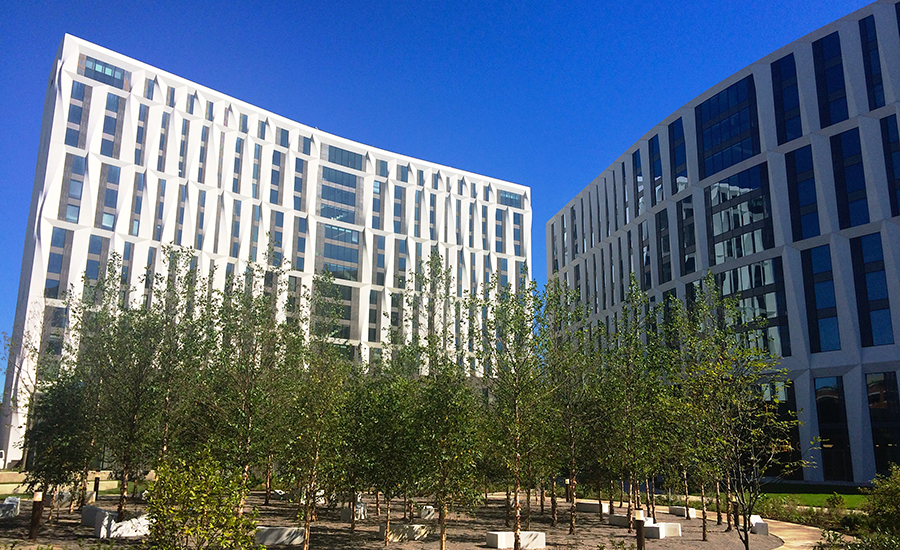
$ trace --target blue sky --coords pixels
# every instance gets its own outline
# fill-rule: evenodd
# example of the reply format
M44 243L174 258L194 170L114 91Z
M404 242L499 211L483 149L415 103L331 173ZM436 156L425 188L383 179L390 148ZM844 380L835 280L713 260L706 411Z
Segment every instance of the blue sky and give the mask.
M747 2L661 0L645 2L404 2L337 1L333 2L116 2L106 6L96 3L19 0L7 3L0 21L0 169L0 332L12 330L28 210L32 191L44 97L52 61L63 36L67 32L308 125L384 149L530 186L533 194L533 273L540 282L546 278L544 222L657 122L716 83L772 51L868 3L863 0L791 0Z

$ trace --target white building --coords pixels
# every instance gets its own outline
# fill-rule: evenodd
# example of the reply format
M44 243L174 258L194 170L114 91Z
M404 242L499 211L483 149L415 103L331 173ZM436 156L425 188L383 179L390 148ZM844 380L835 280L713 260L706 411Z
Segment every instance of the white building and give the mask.
M739 293L748 316L767 316L770 341L794 383L782 396L803 422L796 439L819 466L803 470L804 480L868 482L900 458L900 403L896 378L900 367L900 139L898 135L898 101L900 97L900 5L893 0L879 0L770 54L719 83L658 123L547 222L548 273L557 273L591 303L594 324L613 327L632 273L657 304L672 294L682 299L709 269L717 274L727 294ZM816 436L823 440L819 449L809 448Z
M309 285L314 272L327 267L337 278L351 315L343 321L348 345L364 359L380 352L380 342L386 337L385 314L392 310L391 293L402 287L404 278L435 246L455 275L460 296L496 273L517 285L514 274L531 262L531 196L525 186L381 150L311 128L67 34L54 60L47 90L40 145L22 267L13 340L21 345L11 350L4 395L0 441L5 466L20 460L28 395L35 382L34 362L20 343L30 341L44 353L59 353L67 322L63 292L71 286L78 294L83 274L95 279L113 251L123 257L123 274L141 299L143 274L161 263L161 246L171 243L197 249L198 268L204 274L215 268L215 281L222 287L228 274L243 272L248 262L289 260L291 283ZM266 259L270 246L276 258Z

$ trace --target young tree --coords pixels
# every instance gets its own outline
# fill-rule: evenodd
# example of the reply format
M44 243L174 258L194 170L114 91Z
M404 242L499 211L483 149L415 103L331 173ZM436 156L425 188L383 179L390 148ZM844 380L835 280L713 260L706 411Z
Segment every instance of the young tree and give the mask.
M341 461L343 412L347 395L348 378L351 372L350 360L338 346L338 325L340 298L330 273L326 272L315 276L310 299L310 315L311 319L309 343L305 353L299 339L288 347L289 354L286 358L290 371L299 375L299 383L295 386L286 429L290 437L283 460L292 478L302 489L300 517L304 523L304 550L308 550L311 524L315 511L317 496L321 487L328 487L328 482L341 468Z
M56 488L70 486L74 489L83 481L85 471L93 456L93 428L91 421L93 412L90 408L86 385L71 370L61 372L54 380L43 385L29 408L32 418L25 437L25 446L32 455L25 475L29 491L40 490L45 492L53 490L55 498Z
M723 297L715 277L709 272L695 292L688 305L677 313L674 323L683 360L681 381L686 401L698 406L695 424L703 424L706 428L693 430L692 460L706 465L706 469L696 468L701 484L714 479L722 472L729 474L743 524L738 531L745 548L749 549L750 518L760 498L764 479L782 476L803 464L785 459L785 451L791 448L790 433L797 423L796 417L786 418L778 416L776 398L777 392L766 391L783 386L786 381L786 372L777 369L777 359L768 352L757 319L745 318L736 306L736 299ZM704 532L707 523L704 510Z
M577 291L571 290L554 277L546 284L542 304L544 309L539 333L542 354L553 391L549 404L552 411L549 420L553 434L548 434L546 438L560 443L556 446L558 461L568 474L569 484L567 490L571 498L569 517L569 533L574 535L576 522L576 506L575 489L583 453L582 446L587 438L587 431L593 415L588 403L590 392L587 384L589 339L584 325L587 311L581 306Z
M660 404L660 393L665 384L663 373L648 341L653 342L653 325L657 312L650 307L647 297L638 287L637 282L632 275L625 301L616 321L615 332L607 338L602 367L596 384L603 407L608 413L605 422L608 435L616 444L612 450L607 452L607 468L613 471L618 467L623 479L629 482L628 516L633 506L638 506L640 484L653 475L654 458L652 454L654 434L654 411Z
M424 382L417 412L421 446L420 461L424 493L433 495L439 513L440 545L441 550L445 549L448 510L454 501L473 502L476 494L477 471L476 466L479 436L478 404L471 386L461 369L453 363L432 363L433 371Z
M418 474L421 492L433 495L439 513L440 543L441 550L446 546L447 514L454 500L472 502L475 496L476 464L479 449L479 404L467 379L462 356L457 350L453 321L461 322L460 298L452 294L453 280L450 270L444 268L444 258L434 249L425 265L417 268L413 310L419 316L418 329L426 334L423 340L416 334L408 346L418 346L417 355L427 360L428 376L419 384L421 393L414 413L416 417L415 429L419 435Z
M118 506L118 520L123 519L126 504L128 484L145 468L152 466L159 446L161 398L167 381L161 375L159 364L161 324L159 315L147 308L132 308L122 299L118 258L113 257L95 284L87 284L81 300L73 305L73 331L77 345L77 377L91 388L99 442L121 470L122 480Z
M207 371L206 392L202 397L215 426L212 435L213 445L223 462L241 471L244 495L249 491L249 482L252 469L263 462L265 453L260 447L273 427L266 420L267 411L279 406L275 398L282 382L279 362L284 353L277 316L278 283L258 266L250 266L242 279L229 280L229 288L219 305L217 333L219 338L214 355Z
M483 328L482 363L485 367L485 378L490 390L491 412L503 445L507 452L505 463L513 483L514 511L514 550L521 549L521 509L519 497L522 487L523 473L527 470L522 460L537 443L533 428L539 421L532 417L551 393L545 367L538 352L538 332L542 307L541 296L532 280L523 284L515 291L504 285L495 277L486 288L481 303Z
M215 549L249 550L257 548L254 539L256 524L252 516L237 516L235 509L240 506L243 498L243 481L239 472L223 467L208 451L193 452L188 459L169 455L159 466L157 479L152 485L149 493L148 512L151 519L148 547L162 550Z

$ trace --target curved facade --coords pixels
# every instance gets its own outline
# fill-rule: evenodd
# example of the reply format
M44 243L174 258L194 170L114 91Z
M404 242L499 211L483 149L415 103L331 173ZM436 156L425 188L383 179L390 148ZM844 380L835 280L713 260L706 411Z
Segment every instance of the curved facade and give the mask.
M16 317L0 423L0 467L19 461L29 395L35 385L35 362L29 348L59 355L67 335L65 291L82 292L82 275L95 280L113 252L123 259L122 279L133 288L129 296L135 303L154 299L152 286L144 285L144 275L164 268L165 244L194 248L197 268L223 289L228 274L243 273L249 262L272 262L287 266L289 300L299 300L317 270L329 269L334 275L344 303L341 335L348 351L364 361L379 355L392 323L401 323L400 294L419 262L437 250L456 279L456 296L461 297L494 275L518 285L520 269L531 261L531 192L525 186L383 150L318 130L67 34L50 72L21 274ZM456 311L457 342L466 322Z
M819 465L802 471L804 480L867 482L893 462L900 462L900 409L897 382L900 359L900 142L898 135L898 99L900 95L900 2L879 1L805 36L736 73L667 117L638 141L547 222L548 273L556 272L590 302L595 323L612 327L632 272L657 303L672 294L682 298L709 269L718 275L726 294L739 293L748 316L767 316L770 344L795 382L783 397L800 415L804 455ZM807 443L821 436L819 450Z

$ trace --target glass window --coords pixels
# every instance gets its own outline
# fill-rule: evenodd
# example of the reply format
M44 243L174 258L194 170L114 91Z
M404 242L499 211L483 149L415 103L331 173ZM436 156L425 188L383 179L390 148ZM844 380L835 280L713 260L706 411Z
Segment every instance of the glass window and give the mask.
M73 81L72 88L71 98L75 100L83 101L85 94L85 87L84 83L77 81Z
M759 141L755 87L752 74L695 107L695 115L698 122L697 143L701 180L759 153Z
M346 186L355 188L357 184L357 176L341 171L327 167L323 167L322 176L324 180Z
M874 16L871 15L859 21L859 26L862 49L862 54L868 94L869 108L871 110L884 106L885 102L877 37Z
M883 253L880 233L874 233L850 240L852 261L856 291L861 341L863 347L875 346L893 343L893 333L883 257Z
M835 32L813 43L813 55L819 108L820 122L822 128L838 123L848 118L848 111L842 60L841 44L838 32Z
M363 158L361 154L356 153L333 146L328 146L328 160L333 163L358 170L362 170L362 162Z
M832 157L839 222L841 229L869 223L869 216L867 204L866 185L863 169L859 133L857 127L831 137Z
M62 229L63 228L54 227L52 231L51 238L51 247L57 247L62 248L65 246L66 230Z
M79 73L89 78L111 85L120 89L124 89L124 83L130 80L131 73L108 63L100 61L91 57L84 56L84 65L79 64Z
M61 273L63 261L63 255L58 253L50 253L48 259L48 273L58 274Z
M78 223L79 213L79 206L75 205L69 204L66 209L66 221L74 223Z
M875 459L877 474L887 474L891 463L900 464L900 399L898 393L896 372L866 373L866 380L869 410Z
M841 350L840 337L837 317L830 317L818 319L819 341L819 351L822 352Z
M97 255L101 254L102 246L102 238L97 235L91 235L89 240L89 244L88 253L91 254Z

